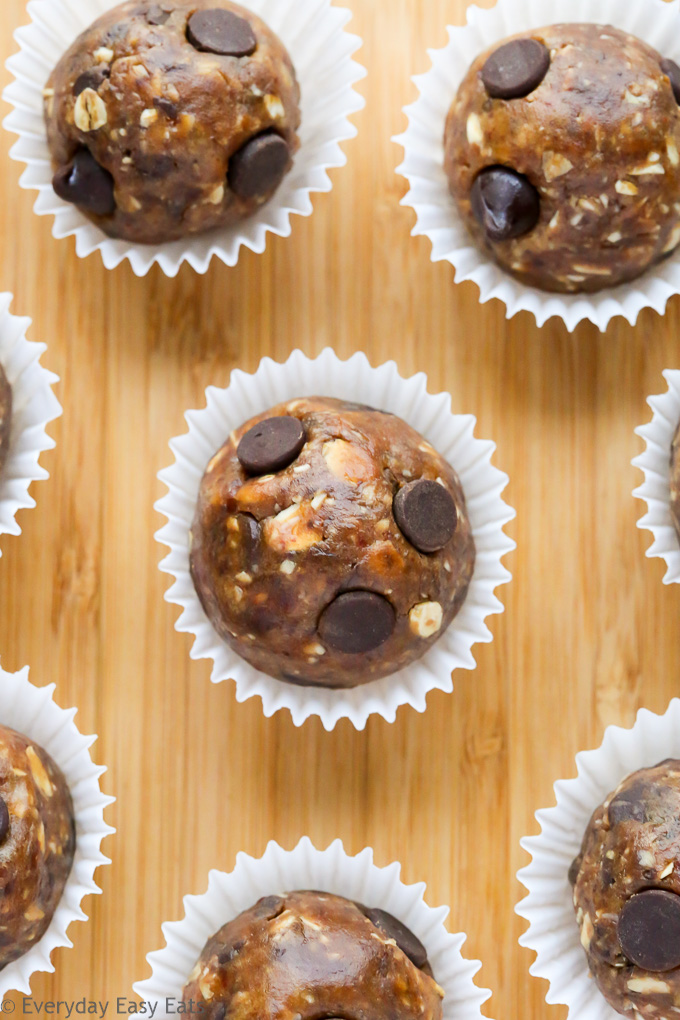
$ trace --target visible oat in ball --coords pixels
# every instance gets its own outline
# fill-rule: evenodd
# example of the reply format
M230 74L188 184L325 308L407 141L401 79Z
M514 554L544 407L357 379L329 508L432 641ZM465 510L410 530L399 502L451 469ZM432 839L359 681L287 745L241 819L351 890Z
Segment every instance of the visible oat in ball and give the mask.
M71 797L62 773L44 750L26 737L6 727L0 727L0 969L23 955L35 945L47 929L61 897L72 866L75 849L75 832Z
M53 72L44 93L48 141L55 171L53 186L60 198L77 206L109 235L133 242L155 244L230 225L252 215L273 196L289 170L299 143L300 93L291 59L280 40L257 15L230 0L129 0L104 14L72 44Z
M309 1020L369 1017L373 1020L441 1020L444 992L434 979L423 943L400 921L381 909L372 909L330 893L302 891L267 897L221 928L205 946L183 991L183 1002L193 1004L210 1020L260 1020L276 1016L276 1020Z
M595 292L633 279L677 249L680 237L680 69L642 41L611 26L565 23L517 36L486 51L472 65L449 112L445 132L445 167L451 191L462 217L476 243L503 268L526 284L556 292Z
M257 669L290 683L335 687L354 687L391 674L422 656L450 624L465 600L474 567L475 549L463 491L454 470L421 435L396 416L359 405L326 398L295 399L270 410L235 431L211 461L202 480L192 533L191 570L196 590L208 616L220 636Z
M626 778L594 813L584 838L581 852L570 872L577 920L592 975L609 1004L621 1014L650 1020L671 1015L680 997L680 761L668 760L654 767L641 770Z

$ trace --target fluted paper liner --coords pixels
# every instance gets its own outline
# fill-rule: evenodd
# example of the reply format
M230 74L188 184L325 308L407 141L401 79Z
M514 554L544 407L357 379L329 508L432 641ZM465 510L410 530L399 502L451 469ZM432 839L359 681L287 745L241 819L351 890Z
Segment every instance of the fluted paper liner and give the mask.
M62 709L53 700L55 685L38 688L29 681L27 668L13 674L0 669L0 725L7 726L27 736L47 751L62 771L72 796L76 827L76 845L74 862L61 899L46 933L27 953L0 971L0 1001L11 989L29 995L31 976L37 972L54 972L51 955L56 948L73 946L66 931L74 920L86 921L87 916L82 907L84 897L101 892L94 879L96 868L111 862L101 851L102 838L115 831L104 820L104 809L115 800L101 792L100 778L106 769L93 763L89 750L97 736L82 736L75 724L76 708Z
M466 936L450 934L443 924L450 911L447 907L431 908L424 902L425 884L406 885L399 880L401 867L397 862L381 868L374 864L372 848L363 849L357 856L348 856L340 840L336 840L325 850L319 852L305 836L291 852L271 841L259 860L240 852L233 872L210 871L207 893L184 896L185 916L182 921L165 923L162 927L166 948L148 954L147 960L152 969L152 977L134 984L134 992L146 1001L157 1004L157 1018L166 1016L165 998L181 999L182 990L206 942L223 925L267 895L306 889L329 892L385 910L405 923L424 944L436 979L445 992L443 1003L443 1020L482 1020L481 1006L491 994L474 984L474 977L481 967L480 963L464 959L460 953Z
M531 973L550 982L547 1003L568 1005L568 1020L617 1020L619 1014L608 1004L590 975L576 920L568 876L569 867L579 852L583 837L593 812L626 777L641 768L654 766L665 758L680 758L680 700L674 698L665 714L660 716L644 709L639 712L634 727L627 729L611 726L606 731L600 748L579 753L576 758L578 777L555 783L556 806L536 813L542 834L522 839L522 846L532 857L532 863L517 874L529 894L516 908L518 914L530 923L519 943L537 954Z
M668 385L668 391L661 395L649 397L647 402L654 412L651 422L634 430L646 443L646 450L631 462L644 473L645 480L632 494L647 503L647 511L638 522L638 528L649 530L655 539L645 554L651 558L658 557L664 559L667 569L664 579L665 584L680 583L680 543L671 517L670 469L671 447L674 436L680 422L680 370L667 370L663 373Z
M471 280L479 287L481 304L495 297L505 305L508 319L524 309L532 313L540 327L552 316L560 317L571 332L581 320L588 319L604 331L613 317L620 315L634 325L642 308L651 307L663 315L669 297L680 292L680 250L632 283L611 288L594 295L564 295L547 293L523 284L505 272L474 244L452 198L444 169L444 132L447 113L473 60L493 44L515 34L557 23L572 22L611 24L646 41L666 57L680 61L680 2L660 0L547 0L500 0L488 11L472 5L467 10L467 26L448 27L449 43L442 49L427 51L432 61L431 71L413 78L421 96L404 110L409 122L407 130L393 140L404 147L404 160L397 171L409 181L409 190L401 204L415 209L417 220L412 236L425 235L432 241L432 261L448 261L454 267L456 282Z
M35 501L29 492L32 481L49 478L48 472L39 464L41 452L54 448L55 443L46 433L46 426L63 412L52 388L59 378L40 364L40 359L46 348L45 344L28 341L25 336L32 320L14 316L9 311L12 294L0 294L0 361L12 389L12 419L8 457L4 467L0 472L0 534L18 535L22 532L15 516L20 509L35 507Z
M15 108L3 122L8 130L20 136L9 155L28 166L20 180L22 188L38 190L35 213L54 216L53 235L57 239L75 235L77 256L83 258L98 250L108 270L128 259L135 274L143 277L156 262L167 276L174 277L185 260L199 273L206 273L213 256L230 266L236 265L242 246L260 254L265 250L268 232L287 237L291 232L291 216L312 214L311 192L329 192L333 186L326 170L346 164L340 143L357 135L349 117L365 104L353 87L366 73L352 58L362 40L344 30L352 12L330 4L332 0L240 0L241 4L261 16L280 37L290 53L301 85L301 147L295 157L294 165L274 197L252 217L234 226L156 246L136 244L109 238L74 206L59 199L52 189L52 170L43 118L43 89L53 68L77 36L119 0L30 0L27 7L32 22L14 33L21 50L6 62L15 80L4 90L4 99Z
M159 567L176 579L164 597L183 609L175 629L195 635L191 657L213 659L212 682L233 678L238 702L260 696L266 717L288 708L297 727L311 716L319 716L328 731L342 718L349 718L357 729L363 729L369 716L376 713L393 723L399 706L409 704L421 713L425 710L427 693L434 689L453 691L452 670L475 668L472 645L493 640L484 619L504 609L493 590L511 578L501 559L515 546L502 529L515 513L500 498L509 478L490 464L495 444L474 438L475 417L450 413L451 398L449 394L428 395L426 377L422 373L403 380L394 361L373 369L361 352L343 362L328 348L313 360L296 350L283 365L265 357L254 375L234 370L227 389L207 388L205 409L186 412L189 433L170 441L177 461L158 475L170 490L155 506L169 521L155 536L171 550ZM235 428L272 406L294 397L321 395L367 403L398 415L423 434L458 473L466 498L477 554L475 568L466 601L451 625L421 659L391 676L352 690L335 690L297 687L272 678L249 665L218 636L204 613L189 572L189 533L195 511L200 483L208 462Z

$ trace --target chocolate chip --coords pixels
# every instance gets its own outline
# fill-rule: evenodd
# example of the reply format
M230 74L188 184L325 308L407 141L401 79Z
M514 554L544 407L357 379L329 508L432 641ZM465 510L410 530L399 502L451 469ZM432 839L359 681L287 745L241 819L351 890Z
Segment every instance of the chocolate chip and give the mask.
M251 25L247 20L228 10L216 8L196 11L192 14L187 23L187 38L194 47L201 51L237 57L250 56L257 48L257 40Z
M178 106L170 100L164 97L156 97L153 101L154 107L166 115L169 119L174 121L178 119L179 111Z
M634 821L642 823L646 822L646 800L644 796L645 790L638 786L622 792L612 799L609 805L608 812L609 825L612 827L627 821Z
M526 38L511 41L503 45L490 56L482 69L481 76L488 94L491 98L510 99L525 97L535 90L545 77L549 69L551 61L550 52L544 44L534 39Z
M252 427L241 439L237 449L237 456L242 466L249 474L258 475L276 472L286 467L296 459L306 442L306 433L299 420L289 416L281 416L267 419Z
M230 158L228 180L230 189L239 197L244 199L265 196L274 191L280 184L284 177L290 162L290 151L286 142L278 133L266 132L251 139Z
M618 936L624 955L629 961L645 970L653 972L664 972L680 967L680 896L666 890L654 889L635 894L625 905L618 920Z
M160 26L165 24L170 16L170 12L162 9L158 4L153 4L146 13L146 20L149 25Z
M424 553L432 553L444 548L453 536L457 523L457 510L455 502L449 491L436 481L420 479L403 486L397 493L393 502L394 515L399 528L411 544Z
M226 1016L227 1007L225 1002L218 1002L214 1007L209 1015L210 1020L225 1020Z
M0 844L4 842L9 833L10 825L10 817L8 808L4 799L0 798Z
M416 967L421 968L427 964L427 950L417 937L400 921L388 913L380 909L364 908L365 916L389 939L393 939L397 945Z
M674 61L670 59L665 59L661 61L660 67L663 73L669 77L676 101L680 105L680 66Z
M392 635L396 624L396 614L390 602L379 594L362 590L355 590L341 594L325 608L319 622L319 632L322 642L335 650L349 654L367 653L379 647Z
M471 196L472 211L491 241L502 241L519 237L531 231L536 225L540 217L540 198L538 192L526 177L506 167L496 166L481 171L474 183Z
M111 215L115 211L114 180L111 174L99 165L87 149L80 149L69 164L57 171L53 179L53 187L56 194L65 201L70 202L96 215L103 216Z
M569 883L573 888L576 884L581 869L582 861L582 857L580 854L572 863L569 870L568 877Z
M258 901L252 909L252 914L255 919L262 920L271 920L279 916L285 909L285 900L279 896L273 895L262 898Z
M109 78L110 72L108 68L93 68L82 73L76 80L73 87L73 92L76 97L80 95L85 89L90 88L97 91L103 82Z

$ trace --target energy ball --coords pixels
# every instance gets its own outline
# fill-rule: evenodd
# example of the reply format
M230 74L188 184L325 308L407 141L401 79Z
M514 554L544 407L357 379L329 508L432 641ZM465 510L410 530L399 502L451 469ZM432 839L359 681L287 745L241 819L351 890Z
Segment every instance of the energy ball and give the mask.
M594 292L633 280L678 248L680 232L680 68L640 40L613 27L591 24L562 24L515 37L488 50L474 62L461 85L447 119L445 133L445 169L458 209L476 244L510 274L528 285L555 292Z
M0 471L2 471L8 455L11 429L12 401L12 391L3 368L0 364Z
M209 1020L260 1020L274 1016L279 1020L317 1020L321 1017L370 1018L374 1020L441 1020L443 991L433 978L424 946L402 923L382 910L373 910L337 896L319 892L296 892L280 896L268 896L219 930L207 943L183 991L183 999Z
M344 688L355 687L393 673L422 656L445 630L464 603L474 568L475 549L463 491L454 470L419 433L394 415L335 399L312 397L280 404L237 429L211 460L202 480L191 538L191 571L198 596L215 630L238 654L262 672L294 684Z
M45 751L26 737L6 727L0 727L0 969L25 954L45 933L60 900L73 863L75 848L75 829L71 796L61 771Z
M53 185L58 197L71 202L110 236L138 243L156 244L231 225L255 213L274 194L292 165L292 158L299 145L300 93L291 59L280 40L259 17L229 0L129 0L104 14L72 44L53 72L44 93L48 142L55 172Z
M643 769L626 778L593 815L584 838L581 853L572 866L573 901L590 970L605 998L615 1010L629 1017L655 1018L672 1016L680 1000L680 760L667 760L652 768Z

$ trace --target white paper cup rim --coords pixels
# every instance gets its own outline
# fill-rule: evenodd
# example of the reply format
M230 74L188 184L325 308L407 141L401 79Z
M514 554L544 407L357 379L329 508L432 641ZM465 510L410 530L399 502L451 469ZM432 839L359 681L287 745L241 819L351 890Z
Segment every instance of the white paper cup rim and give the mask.
M667 393L649 397L647 401L653 412L652 421L634 430L646 443L645 451L633 459L632 464L644 473L644 482L634 490L633 495L647 503L647 510L637 523L637 528L651 531L654 540L645 553L648 558L662 558L666 565L665 584L680 583L680 544L671 515L670 464L672 442L680 421L680 370L669 370L663 372L668 386Z
M227 389L207 388L205 409L186 412L189 431L169 443L177 460L158 475L169 491L155 506L169 521L155 534L158 541L171 549L159 568L175 578L164 598L183 609L175 629L195 635L190 657L213 659L212 682L234 679L238 702L259 696L266 717L286 708L297 727L312 716L318 716L328 731L342 718L348 718L357 729L363 729L372 713L394 723L398 707L408 704L423 713L430 690L453 691L452 670L475 668L472 645L493 640L485 617L504 611L493 591L512 578L501 559L516 546L502 529L516 514L500 497L509 477L490 464L496 444L473 437L476 420L472 415L452 415L450 394L429 395L424 373L403 379L393 361L373 369L362 352L343 362L329 347L313 360L297 350L282 364L265 357L253 375L235 370ZM304 688L284 683L256 670L242 659L215 632L200 603L190 575L188 537L195 510L199 487L206 465L234 428L270 407L296 397L313 395L337 397L370 404L395 413L423 434L458 473L465 495L477 552L474 573L464 605L446 631L421 659L390 676L351 690Z
M556 806L536 813L541 829L540 835L524 838L520 843L533 860L516 875L529 893L516 907L516 913L530 923L519 944L536 952L536 959L530 970L531 974L549 981L548 1004L568 1006L568 1020L615 1020L619 1015L608 1003L589 974L586 955L581 945L568 878L569 865L579 853L583 837L593 812L626 777L642 768L654 766L666 758L680 758L680 699L674 699L663 716L641 709L632 728L608 727L599 749L580 752L576 758L578 777L555 783Z
M287 851L272 840L261 859L239 852L233 872L210 871L208 890L203 895L183 897L185 915L182 920L161 925L167 946L146 956L153 976L134 984L134 992L145 1001L159 1004L158 1015L164 1016L165 997L181 998L182 989L206 942L220 927L267 895L306 889L316 889L364 902L388 911L405 923L424 943L436 980L444 990L443 1020L482 1020L481 1006L491 995L473 982L482 964L464 959L461 954L466 935L449 933L443 924L450 911L447 907L431 908L424 902L426 884L405 885L400 878L401 865L396 862L381 868L374 863L374 851L369 846L355 856L348 855L339 839L323 850L317 850L306 836L293 850Z
M8 673L0 668L0 723L32 739L49 754L62 771L72 796L76 827L76 844L74 862L61 899L45 934L29 951L0 971L0 1003L7 992L14 990L29 995L32 974L39 972L55 972L51 956L56 948L73 946L66 931L74 920L85 921L87 916L82 907L82 900L88 895L102 893L94 879L96 869L111 862L101 851L101 841L115 830L104 821L104 810L116 799L101 792L100 780L106 769L93 763L89 750L97 737L81 735L75 723L76 708L62 709L53 700L55 684L37 688L29 680L27 667L16 673Z
M37 505L29 491L33 481L47 479L50 475L40 463L41 452L55 448L55 441L46 433L47 425L62 414L62 408L52 389L59 378L40 364L41 356L47 348L45 344L28 341L26 335L31 319L12 315L9 311L13 296L3 292L0 296L0 361L12 390L12 407L11 430L8 456L0 475L0 534L20 535L22 529L15 518L19 510Z
M403 109L409 121L406 131L392 139L404 148L404 160L396 171L408 180L409 190L401 204L416 211L416 223L411 236L427 235L432 244L432 262L447 261L454 267L456 283L471 280L478 286L482 305L495 297L505 305L507 319L526 309L541 327L551 317L561 318L570 332L583 320L590 320L603 332L614 316L621 316L634 326L642 309L650 307L663 315L670 297L680 292L680 250L633 282L590 295L566 295L549 293L523 284L505 272L476 246L456 210L444 169L444 127L448 110L474 58L494 43L516 33L561 22L610 24L632 33L676 61L680 61L680 0L595 0L499 0L491 10L468 6L466 26L448 26L449 42L444 48L427 50L432 62L431 70L412 79L418 89L420 98Z
M122 0L30 0L27 7L32 22L13 33L20 50L5 62L14 79L2 95L14 109L4 120L4 127L19 136L9 155L27 166L20 179L20 187L39 191L34 210L39 215L54 215L53 236L58 239L75 235L77 257L84 258L98 250L107 269L113 269L127 259L135 275L143 276L157 263L165 275L174 278L185 261L200 275L207 271L213 256L229 266L236 265L242 247L259 254L265 250L268 234L290 236L292 215L310 216L312 211L311 193L331 191L332 183L327 171L347 163L340 144L358 133L349 118L366 104L353 87L367 72L351 57L362 46L362 40L344 29L352 15L349 10L331 5L333 0L239 0L241 4L261 16L281 38L295 64L302 91L301 147L295 157L294 166L271 201L252 217L235 226L160 245L142 245L109 238L74 206L59 199L52 189L52 169L43 117L43 87L57 62L76 37L104 12L117 5Z

